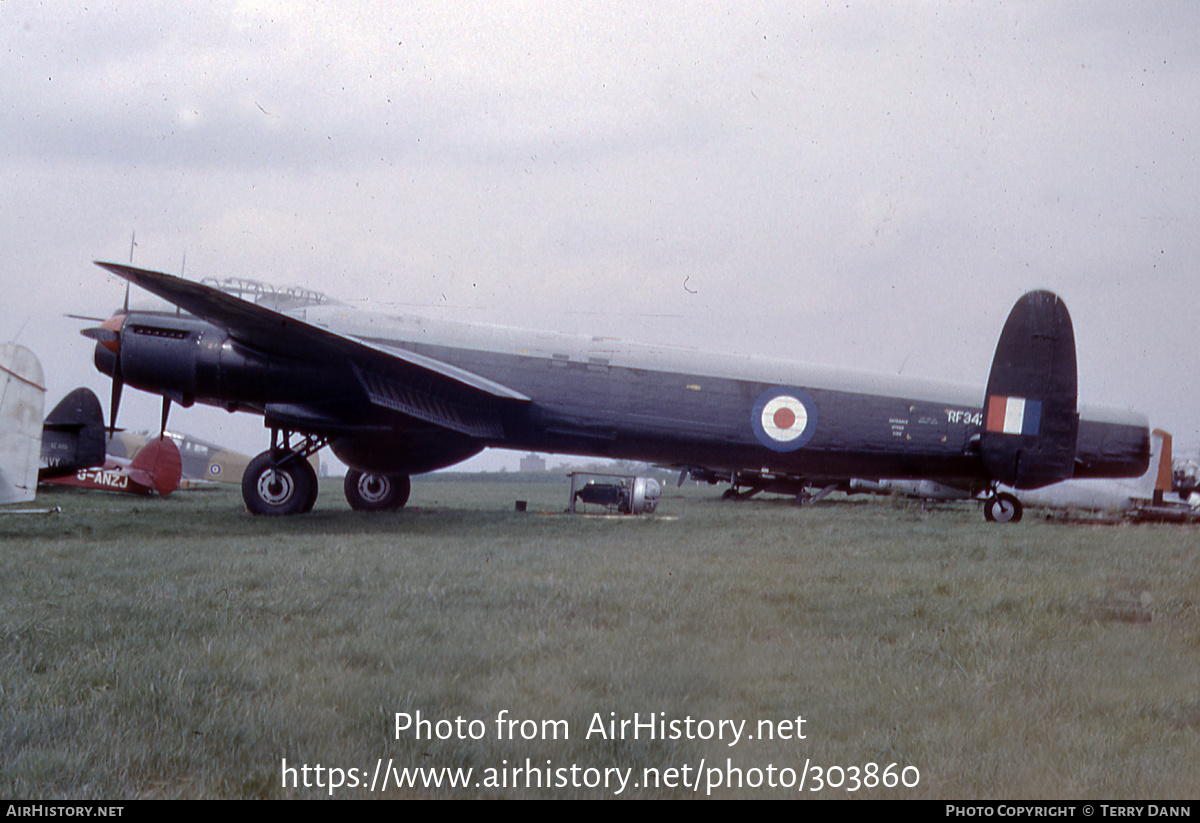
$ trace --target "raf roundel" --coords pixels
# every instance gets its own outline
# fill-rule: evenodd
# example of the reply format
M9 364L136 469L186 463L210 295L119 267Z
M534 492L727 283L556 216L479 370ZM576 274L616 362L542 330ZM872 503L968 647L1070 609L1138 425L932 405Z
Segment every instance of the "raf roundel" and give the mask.
M766 390L755 403L751 416L752 429L760 443L775 451L785 452L799 449L811 440L816 424L816 408L810 396L801 389L778 387Z

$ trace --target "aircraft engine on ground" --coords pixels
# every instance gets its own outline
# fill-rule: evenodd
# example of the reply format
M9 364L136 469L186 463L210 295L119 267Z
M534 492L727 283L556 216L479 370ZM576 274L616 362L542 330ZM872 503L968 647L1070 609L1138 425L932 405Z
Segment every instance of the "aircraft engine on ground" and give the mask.
M637 515L654 513L661 495L661 487L657 480L647 477L632 477L613 483L601 483L590 481L575 493L575 498L587 504L600 505L620 513Z

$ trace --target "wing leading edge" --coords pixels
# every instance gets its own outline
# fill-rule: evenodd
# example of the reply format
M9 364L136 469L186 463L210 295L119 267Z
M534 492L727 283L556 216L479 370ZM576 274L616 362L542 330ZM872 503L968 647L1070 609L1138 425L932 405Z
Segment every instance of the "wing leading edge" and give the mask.
M372 404L470 437L495 438L501 433L494 410L501 404L526 404L531 398L492 380L444 362L401 348L383 347L304 322L296 318L241 299L211 287L167 274L114 263L96 261L97 265L227 332L234 341L263 353L316 365L348 365Z

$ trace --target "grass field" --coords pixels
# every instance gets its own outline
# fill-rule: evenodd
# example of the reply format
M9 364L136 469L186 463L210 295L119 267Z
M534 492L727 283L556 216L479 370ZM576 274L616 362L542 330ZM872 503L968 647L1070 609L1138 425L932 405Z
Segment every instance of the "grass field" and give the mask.
M705 796L719 767L718 797L1159 799L1200 797L1200 531L1172 526L1070 527L1032 515L1019 525L989 526L975 507L924 510L908 502L851 499L796 509L785 500L721 503L712 488L667 489L656 519L566 518L566 481L555 484L416 482L409 509L379 516L351 512L330 480L313 514L281 521L245 515L237 490L183 492L161 501L74 491L39 496L39 504L64 508L52 516L0 516L0 796L12 798L326 797L328 788L282 786L287 766L344 770L334 797L612 797L613 787L557 784L598 780L604 769L631 770L622 797L667 797ZM393 768L472 768L468 787L351 788L351 771L364 785L389 759ZM608 739L587 733L594 720L634 718L679 722L680 739ZM396 712L431 720L479 720L480 739L416 740L411 729L396 735ZM747 721L740 741L700 739L706 721ZM759 739L759 721L786 722L774 730L791 739ZM879 775L889 764L911 784L887 788ZM529 723L499 740L496 717ZM511 771L529 759L543 787ZM529 514L514 513L515 499L529 500Z

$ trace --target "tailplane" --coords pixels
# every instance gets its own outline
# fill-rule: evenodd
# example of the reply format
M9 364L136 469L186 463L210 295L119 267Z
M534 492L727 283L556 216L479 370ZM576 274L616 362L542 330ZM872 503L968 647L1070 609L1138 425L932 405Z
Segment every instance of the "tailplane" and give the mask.
M1022 296L1014 306L1000 335L986 390L984 410L984 428L980 437L980 454L987 470L996 481L1020 489L1038 488L1073 476L1078 428L1076 355L1072 322L1062 299L1048 291L1033 291Z

